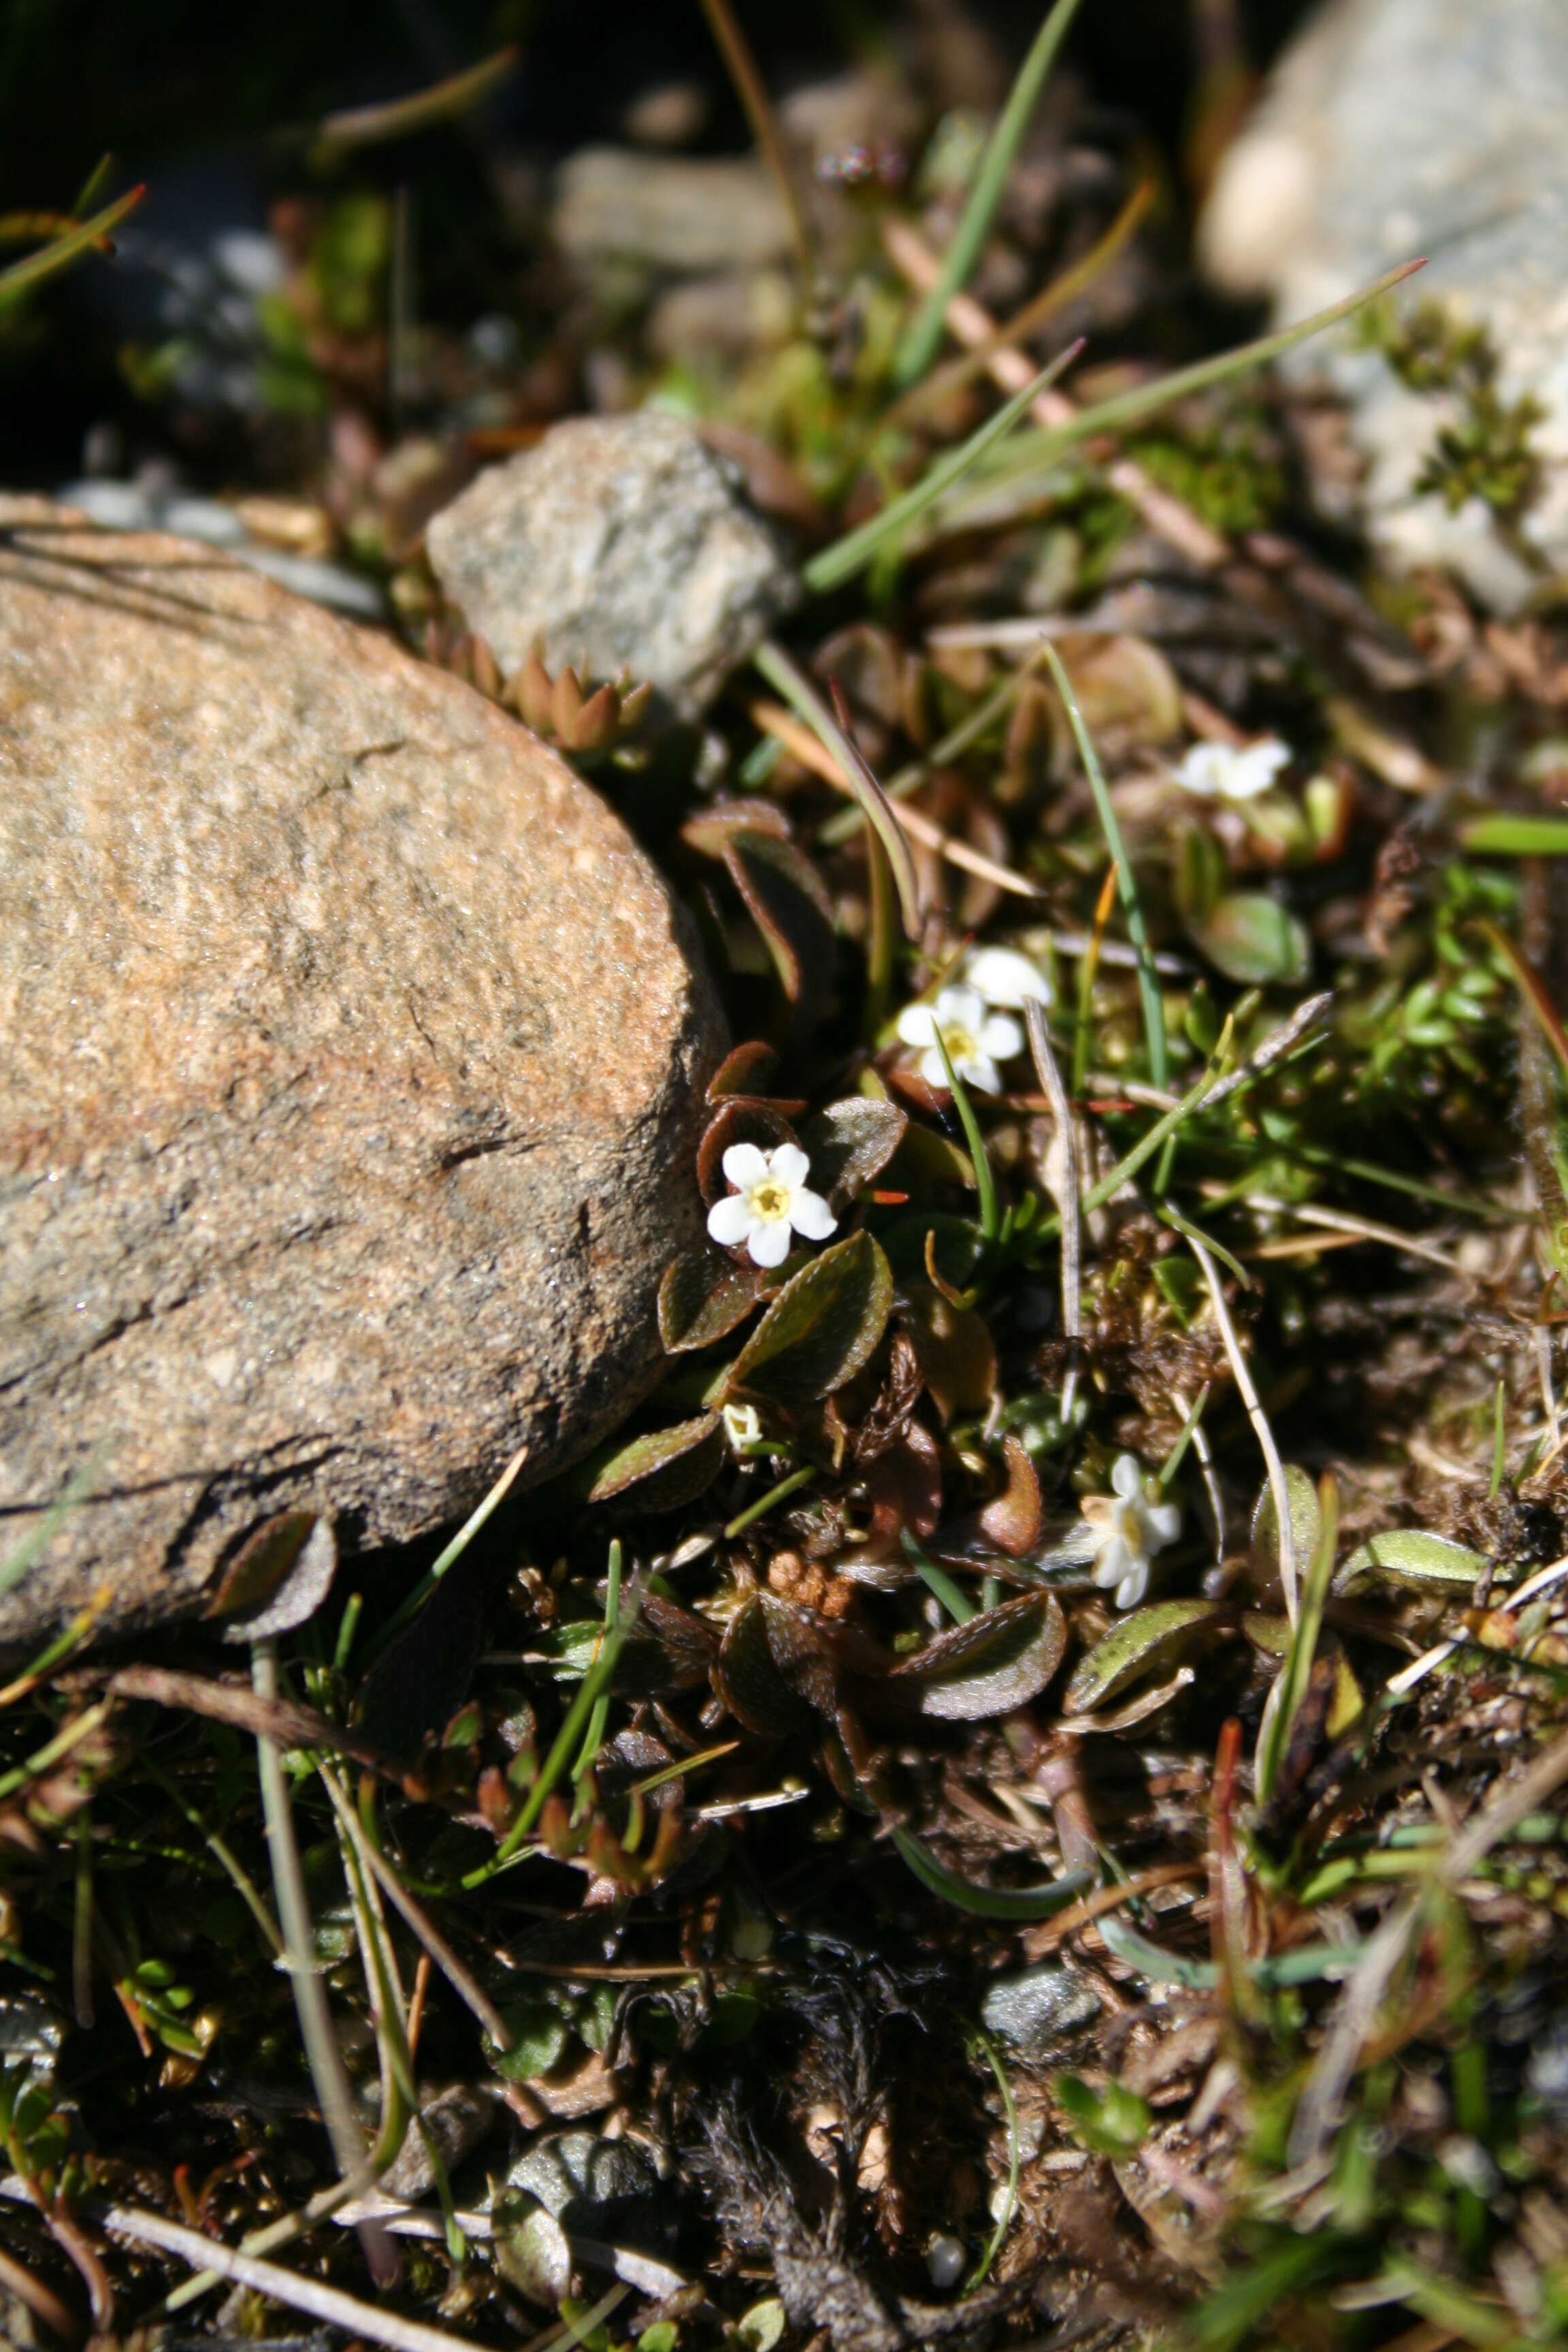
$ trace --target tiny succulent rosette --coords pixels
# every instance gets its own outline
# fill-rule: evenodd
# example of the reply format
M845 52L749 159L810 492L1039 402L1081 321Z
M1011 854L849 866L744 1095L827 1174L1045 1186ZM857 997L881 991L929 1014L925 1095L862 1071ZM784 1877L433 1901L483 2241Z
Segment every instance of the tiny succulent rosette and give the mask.
M1289 748L1277 737L1264 737L1242 746L1207 740L1193 744L1173 772L1173 781L1182 790L1196 797L1238 803L1251 801L1271 788L1292 757Z
M707 1229L711 1239L723 1247L745 1247L754 1265L768 1270L782 1265L790 1251L792 1233L815 1241L826 1240L838 1223L825 1199L805 1185L811 1164L807 1153L795 1143L784 1143L767 1153L755 1144L742 1141L725 1150L721 1165L726 1179L736 1189L714 1204L708 1213Z
M1024 1047L1024 1031L1011 1013L991 1010L978 988L962 983L942 988L933 1003L910 1005L899 1015L896 1033L902 1045L921 1050L918 1066L921 1077L934 1089L947 1087L948 1077L938 1039L943 1044L954 1072L963 1083L986 1094L1000 1094L1003 1085L999 1064L1015 1057Z
M1082 1533L1093 1548L1093 1581L1098 1588L1114 1591L1116 1607L1124 1611L1137 1607L1147 1592L1152 1556L1175 1540L1181 1530L1182 1512L1178 1503L1151 1499L1150 1485L1137 1458L1125 1453L1115 1461L1110 1474L1111 1496L1088 1496L1081 1500Z

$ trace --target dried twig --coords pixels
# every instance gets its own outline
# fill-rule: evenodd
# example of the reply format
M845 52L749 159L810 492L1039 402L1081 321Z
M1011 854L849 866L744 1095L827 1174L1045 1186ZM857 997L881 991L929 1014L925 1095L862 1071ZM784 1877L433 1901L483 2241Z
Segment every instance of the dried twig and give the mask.
M1216 1320L1237 1384L1266 1461L1278 1527L1280 1573L1289 1623L1295 1625L1298 1612L1297 1565L1288 1486L1281 1460L1226 1304L1218 1273L1209 1250L1190 1227L1184 1226L1185 1236L1203 1271Z
M1077 1134L1066 1089L1048 1036L1042 1006L1033 999L1026 1005L1026 1021L1032 1055L1043 1091L1049 1099L1063 1155L1061 1187L1057 1195L1062 1221L1060 1249L1063 1331L1072 1349L1062 1390L1061 1414L1063 1428L1068 1425L1078 1379L1078 1344L1082 1335L1081 1290L1081 1217L1079 1165Z

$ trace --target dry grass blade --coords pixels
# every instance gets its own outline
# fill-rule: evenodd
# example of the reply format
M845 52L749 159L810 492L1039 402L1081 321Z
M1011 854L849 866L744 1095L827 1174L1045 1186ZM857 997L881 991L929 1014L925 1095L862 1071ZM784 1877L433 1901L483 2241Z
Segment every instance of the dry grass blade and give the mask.
M1283 1465L1224 1297L1220 1278L1209 1249L1190 1228L1185 1235L1203 1273L1215 1318L1237 1384L1264 1455L1276 1515L1281 1581L1289 1617L1293 1629L1298 1616L1298 1570L1289 1495Z
M1036 901L1045 894L1026 878L950 835L921 813L900 803L895 822L908 836L961 869L990 882L1009 894ZM841 768L805 724L777 705L759 699L751 704L749 712L760 729L784 744L795 759L837 790L848 790ZM864 810L858 804L854 813L859 824L865 822Z
M1062 1425L1068 1425L1077 1384L1076 1344L1082 1337L1080 1176L1077 1133L1065 1085L1047 1031L1043 1007L1033 998L1026 1005L1026 1023L1032 1057L1043 1090L1050 1102L1063 1158L1060 1190L1057 1195L1062 1221L1060 1249L1063 1333L1075 1350L1064 1381L1061 1407Z
M711 32L725 62L753 136L770 171L787 215L804 284L809 289L814 278L814 260L808 226L795 184L778 121L762 75L729 0L700 0Z
M79 2343L83 2331L79 2322L56 2294L6 2252L0 2250L0 2286L19 2300L67 2346Z
M112 1697L145 1700L170 1709L188 1711L288 1748L321 1748L345 1756L400 1785L405 1776L399 1767L373 1745L310 1707L263 1692L173 1669L134 1664L114 1671L104 1685Z
M857 749L835 722L806 679L782 647L766 639L752 654L754 666L814 732L838 772L836 778L861 807L883 843L898 892L906 936L918 940L923 927L918 880L908 842L899 821Z
M314 2279L306 2278L257 2256L232 2250L191 2229L134 2208L114 2207L103 2218L110 2235L168 2252L201 2270L245 2286L283 2305L365 2341L391 2347L391 2352L473 2352L472 2339L405 2319Z
M486 100L516 69L521 54L515 44L509 44L480 62L406 97L337 112L321 120L317 131L313 159L323 165L359 149L406 137L438 123L458 118Z

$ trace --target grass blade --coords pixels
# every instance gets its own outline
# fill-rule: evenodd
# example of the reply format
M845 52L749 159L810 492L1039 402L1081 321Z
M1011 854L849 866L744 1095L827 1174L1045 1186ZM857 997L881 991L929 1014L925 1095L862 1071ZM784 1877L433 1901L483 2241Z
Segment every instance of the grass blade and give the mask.
M1381 297L1425 266L1424 257L1400 265L1372 284L1295 324L1082 409L1070 422L1023 436L1008 454L1008 471L1023 472L1045 468L1089 438L1124 432L1178 401L1262 366L1291 348L1334 325Z
M110 232L141 203L146 192L144 184L140 184L77 227L0 271L0 305L7 303L22 291L70 265L91 248L104 249Z
M958 447L934 463L918 482L872 519L819 552L803 567L802 578L812 593L822 593L839 586L865 568L932 504L957 483L1015 425L1035 398L1058 377L1082 348L1081 339L1061 353Z
M887 853L900 900L905 933L912 940L920 939L922 924L918 881L907 838L869 768L845 730L835 722L804 675L778 645L766 639L752 654L753 665L814 732L836 761L847 786L878 835Z
M991 228L1010 173L1079 0L1056 0L1042 24L1018 73L1005 106L987 144L972 189L943 259L941 278L923 301L895 357L892 378L899 391L907 391L929 368L943 332L947 304L967 281Z
M982 1131L967 1093L958 1076L940 1026L933 1021L931 1034L941 1057L948 1086L963 1131L974 1170L981 1231L985 1241L994 1241L1001 1227L995 1187Z
M1092 1874L1085 1870L1073 1871L1050 1883L1030 1888L997 1889L981 1886L952 1873L937 1862L921 1843L900 1827L891 1831L892 1842L910 1870L931 1894L977 1916L1018 1922L1041 1920L1062 1909L1092 1883Z
M1134 877L1097 753L1084 722L1070 681L1054 645L1047 642L1045 648L1047 661L1068 717L1083 763L1101 827L1115 870L1128 930L1138 959L1137 971L1151 1074L1153 1084L1163 1088L1167 1081L1168 1059L1163 1001Z
M805 288L809 289L814 280L814 259L807 224L795 184L779 124L757 64L729 0L700 0L714 40L722 56L756 143L773 180L786 213Z

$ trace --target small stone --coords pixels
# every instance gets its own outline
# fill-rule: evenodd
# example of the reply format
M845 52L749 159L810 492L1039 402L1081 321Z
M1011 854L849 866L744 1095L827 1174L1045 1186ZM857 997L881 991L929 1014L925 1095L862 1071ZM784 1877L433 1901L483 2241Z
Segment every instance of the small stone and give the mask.
M1098 2015L1101 2003L1098 1991L1082 1974L1065 1963L1043 1962L1012 1976L994 1978L984 1997L980 2017L986 2028L1027 2055L1045 2055Z
M258 1523L290 1510L331 1515L342 1549L403 1543L470 1511L520 1446L530 1482L563 1465L617 1423L658 1372L656 1292L665 1265L698 1234L700 1204L689 1173L704 1083L723 1050L722 1024L686 919L617 819L552 751L459 681L197 543L100 532L39 500L0 501L0 1559L26 1539L73 1478L86 1486L0 1607L0 1649L35 1643L90 1605L103 1633L191 1614Z
M626 670L635 685L647 680L679 716L698 716L798 593L774 532L743 502L736 469L711 451L689 425L663 413L646 411L616 418L570 420L555 426L537 446L486 471L428 526L429 556L443 587L510 677L537 649L549 670L582 663L595 682Z
M765 165L752 158L693 159L593 145L577 150L561 168L551 223L556 241L569 257L584 266L611 260L676 274L763 267L784 259L792 252L791 224Z
M1295 320L1371 281L1401 261L1428 255L1428 268L1394 299L1405 316L1422 300L1439 299L1452 318L1483 326L1500 365L1496 389L1506 404L1532 395L1548 412L1530 436L1543 470L1542 492L1521 515L1522 536L1552 571L1568 563L1568 301L1562 258L1568 245L1568 49L1561 0L1330 0L1289 47L1258 110L1223 161L1201 227L1199 246L1210 277L1230 294L1272 294L1280 323ZM1400 384L1384 359L1342 331L1289 355L1292 373L1321 373L1352 403L1356 437L1370 465L1363 497L1372 534L1388 559L1402 566L1450 563L1481 599L1504 611L1521 604L1536 577L1478 496L1451 514L1436 494L1414 495L1413 485L1453 406Z

